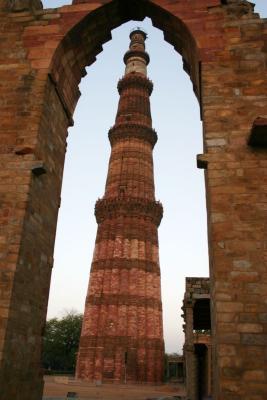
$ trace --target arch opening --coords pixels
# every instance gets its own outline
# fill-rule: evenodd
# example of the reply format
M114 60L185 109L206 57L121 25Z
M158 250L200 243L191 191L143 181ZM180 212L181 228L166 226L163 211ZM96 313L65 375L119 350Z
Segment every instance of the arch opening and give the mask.
M199 174L196 168L195 157L197 153L202 151L201 127L199 117L199 106L195 104L193 115L182 117L186 112L186 108L193 99L183 97L183 106L179 92L182 85L180 81L170 82L164 85L164 79L167 79L166 68L168 64L159 62L163 58L172 57L173 59L169 66L172 70L172 76L176 75L176 68L181 70L182 79L187 81L185 90L192 96L192 86L186 74L182 72L183 64L181 59L174 50L165 44L167 49L162 57L158 50L156 44L154 44L153 55L151 55L151 64L159 64L157 70L161 69L161 77L153 76L153 71L149 72L149 76L154 81L155 85L154 95L152 95L152 116L153 124L159 134L159 147L156 146L156 158L155 162L156 172L156 191L159 195L158 198L165 203L166 194L160 194L165 190L160 190L159 186L164 186L164 181L170 185L169 195L174 201L169 201L170 205L166 205L166 213L169 221L173 220L172 228L173 236L168 242L168 225L162 228L165 233L160 233L160 250L162 237L164 235L165 249L165 261L161 262L161 268L163 268L162 277L164 281L163 291L166 299L164 302L165 326L168 326L171 332L167 341L167 352L181 352L183 343L182 332L182 322L179 318L179 312L178 310L182 303L182 298L184 287L184 274L182 271L186 264L190 264L191 257L186 257L185 253L190 254L190 246L194 247L196 252L200 252L197 242L197 233L205 237L205 241L207 244L206 233L206 216L201 216L205 222L201 224L200 228L195 229L196 232L191 235L186 227L183 233L174 232L174 224L181 225L186 225L186 218L177 213L182 218L183 222L179 221L173 214L177 206L174 199L178 197L183 198L183 204L181 208L185 208L192 206L191 211L186 212L188 219L192 219L194 215L197 219L197 214L202 206L204 210L204 189L203 184L198 183L199 177L195 179L197 189L201 191L202 200L195 207L192 200L196 196L191 194L184 195L183 190L179 190L179 174L183 175L183 170L191 169L181 180L182 184L190 191L189 184L190 179L189 176L194 170L197 171L195 175ZM107 133L109 126L113 123L116 111L118 95L115 99L110 99L108 104L105 98L101 100L101 94L96 100L94 94L94 90L98 90L106 96L108 91L112 92L116 92L115 87L118 79L122 74L123 65L122 60L122 56L128 45L128 35L130 30L135 23L131 22L128 29L123 25L124 44L119 49L117 45L117 54L109 52L107 56L119 59L114 70L122 71L114 74L108 74L109 79L103 76L104 83L102 82L101 88L97 85L92 87L92 83L86 84L86 87L93 101L89 103L89 108L93 107L96 112L98 106L103 111L103 115L107 111L109 121L107 126L92 128L89 115L88 124L83 124L84 130L88 132L97 130L97 132L103 136L103 142L98 142L98 146L105 148L105 160L101 169L103 172L103 178L98 186L98 192L92 197L90 211L92 215L91 224L95 224L93 213L93 208L96 198L103 194L105 171L108 161L109 144L107 137ZM171 251L176 252L176 247L175 242L183 243L185 250L182 251L181 259L184 260L179 263L178 256L173 260L166 254ZM198 271L193 274L198 274L202 269L202 275L206 275L208 267L208 259L201 263L202 267L195 268L196 262L191 262L192 266L188 267L188 271ZM172 296L165 296L169 291L167 285L176 280L175 271L170 279L168 276L168 265L172 266L173 270L178 269L177 279L179 284L175 283L171 284ZM152 40L148 39L147 49L151 54L153 43L163 42L162 33L158 33ZM187 125L192 118L197 122L190 129L191 142L187 138L183 140L184 135L188 136L188 129ZM164 106L170 109L162 123L158 122L159 118L157 114L162 114ZM161 81L161 91L164 86L164 92L165 100L159 103L160 93L160 89L156 86L159 78ZM176 109L181 108L180 118L167 121L171 114L176 115ZM85 281L84 285L87 284L90 259L85 265ZM168 157L161 152L160 146L164 146L165 152L172 147L171 155ZM145 26L146 31L150 34L151 30L158 31L149 24L146 19ZM168 164L167 171L165 176L160 172L163 162ZM91 66L88 70L88 75L92 73L91 70L95 71L98 67L98 61L96 64ZM174 314L177 325L180 325L180 334L177 338L177 327L173 324ZM180 163L176 165L175 158L175 153L181 155ZM173 183L170 179L175 170L181 170L177 177L173 177ZM84 205L86 211L83 218L87 218L89 207ZM178 93L173 102L173 89ZM191 148L190 155L186 153L186 146ZM91 146L86 138L86 144L84 147L88 146L89 151ZM158 96L157 105L155 105L153 97ZM99 56L105 59L105 48L103 53ZM88 76L83 80L90 82L90 77ZM80 113L74 119L83 118ZM165 131L169 129L172 133L173 137ZM161 176L161 182L157 182L158 175ZM94 177L90 174L90 179L95 182ZM91 240L92 244L94 240L94 234L92 234ZM88 241L83 245L88 249ZM96 141L93 141L93 146L97 146ZM74 140L73 136L74 132L71 132L71 138ZM116 39L118 43L118 39L119 34L116 34ZM109 42L105 47L111 47ZM170 312L165 311L170 306ZM91 82L95 80L97 78L91 78ZM87 101L82 97L81 101ZM179 143L177 136L181 138ZM85 96L89 98L88 92ZM204 252L207 252L206 245ZM84 164L79 167L84 168ZM202 268L205 263L206 268ZM110 108L109 103L113 104ZM63 192L63 201L65 196ZM106 73L101 69L103 74ZM83 260L80 264L84 264ZM100 120L103 117L99 116ZM201 181L203 179L201 174Z
M116 26L134 18L137 21L143 20L147 15L151 20L153 25L162 31L164 36L165 41L171 44L177 52L181 55L183 68L190 77L193 89L199 101L201 91L199 77L199 70L198 53L195 41L189 30L182 21L151 2L144 1L132 2L115 1L105 5L84 18L68 32L60 44L55 53L51 66L51 76L59 91L64 99L65 107L70 117L75 107L80 94L78 86L81 80L86 74L86 68L92 64L96 59L97 54L101 53L103 44L111 39L111 30ZM122 18L118 21L118 15ZM114 15L116 18L112 19Z
M116 0L106 4L86 16L69 31L65 36L58 47L53 58L51 66L51 76L58 89L63 95L65 105L69 116L72 116L80 94L78 86L82 78L86 73L85 68L89 66L95 61L96 57L102 50L102 45L111 39L111 31L120 25L130 20L142 21L146 17L150 18L154 26L162 31L164 35L164 39L173 46L176 51L182 56L184 69L189 75L193 85L193 89L201 105L201 97L200 68L196 43L188 28L182 20L169 13L153 3L145 0L137 1L130 1Z

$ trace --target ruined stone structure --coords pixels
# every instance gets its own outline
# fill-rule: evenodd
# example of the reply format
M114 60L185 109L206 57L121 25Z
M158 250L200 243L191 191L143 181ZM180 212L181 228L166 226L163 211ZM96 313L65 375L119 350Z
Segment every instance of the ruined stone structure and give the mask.
M203 126L204 154L198 157L198 166L205 169L211 280L211 308L214 358L214 374L213 397L217 400L265 400L267 396L267 365L266 361L267 325L266 221L267 213L266 179L267 173L266 151L267 107L266 82L267 22L253 12L253 5L245 0L75 0L72 5L43 11L39 0L0 0L0 83L0 131L1 170L0 203L0 383L2 400L40 400L42 391L42 376L40 368L41 337L44 329L51 270L53 263L53 252L66 143L67 128L73 123L72 116L80 94L78 86L87 66L94 62L104 42L111 39L111 30L129 20L150 17L154 25L163 31L165 39L181 54L195 93L199 101Z
M184 381L185 376L184 365L184 357L180 355L174 354L168 354L165 361L166 363L165 367L166 369L165 374L165 378L167 382L176 383L183 383Z
M152 128L149 98L154 85L147 77L147 67L149 56L145 49L146 34L139 28L130 33L131 44L123 59L126 65L125 74L118 84L120 99L115 125L109 130L109 137L112 148L104 197L96 202L95 213L98 224L98 229L82 328L76 372L77 378L93 381L130 382L142 382L159 383L163 381L164 359L164 351L158 246L157 228L162 218L162 205L155 201L152 151L157 139L157 134Z
M211 331L210 304L210 278L190 278L186 277L186 289L184 297L182 310L184 311L183 317L185 322L184 326L185 338L184 350L186 377L186 388L187 398L191 400L203 400L211 396L212 392L212 354Z

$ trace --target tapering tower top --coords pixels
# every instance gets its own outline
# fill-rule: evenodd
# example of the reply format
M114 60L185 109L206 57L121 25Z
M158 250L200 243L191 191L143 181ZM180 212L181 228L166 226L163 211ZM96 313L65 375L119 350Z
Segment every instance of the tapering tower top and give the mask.
M125 71L125 75L130 73L135 72L139 73L147 77L147 68L146 68L149 63L150 59L148 54L145 50L145 42L147 35L143 30L138 27L130 32L130 40L131 40L129 48L124 57L124 62L126 65Z

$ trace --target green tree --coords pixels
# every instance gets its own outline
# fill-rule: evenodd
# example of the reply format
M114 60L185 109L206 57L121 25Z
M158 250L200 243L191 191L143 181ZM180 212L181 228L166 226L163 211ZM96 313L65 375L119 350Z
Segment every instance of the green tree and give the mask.
M75 369L76 359L79 343L83 315L72 311L67 313L61 319L53 318L47 321L46 326L43 343L43 367L52 371L73 372Z

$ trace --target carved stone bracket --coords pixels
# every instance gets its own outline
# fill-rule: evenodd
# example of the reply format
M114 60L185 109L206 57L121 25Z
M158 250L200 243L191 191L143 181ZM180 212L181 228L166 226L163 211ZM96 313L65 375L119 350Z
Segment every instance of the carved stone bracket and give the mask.
M126 88L134 86L134 87L139 86L148 90L150 96L153 90L153 85L152 81L138 73L130 73L132 74L127 74L126 76L119 80L117 88L118 88L119 95Z
M197 168L202 169L207 169L208 167L208 155L206 154L198 154L197 157Z
M156 133L154 129L147 127L143 125L132 123L128 123L130 124L126 124L116 125L109 130L109 139L112 146L115 142L116 142L122 139L127 139L132 137L144 140L149 142L152 146L152 148L154 147L156 143L158 138Z
M112 218L122 216L127 216L148 218L158 226L160 224L163 214L163 208L160 202L153 201L145 199L130 197L124 197L126 198L121 198L101 199L96 202L95 210L95 214L98 224L108 218Z

